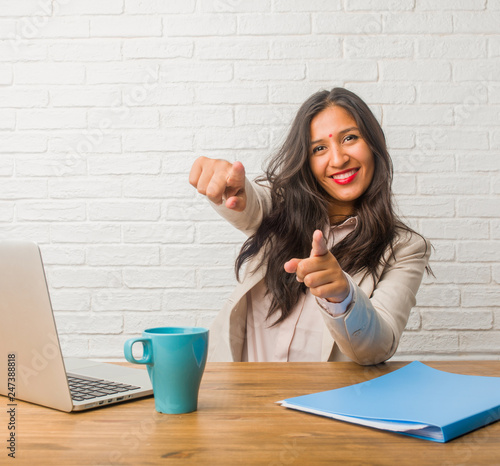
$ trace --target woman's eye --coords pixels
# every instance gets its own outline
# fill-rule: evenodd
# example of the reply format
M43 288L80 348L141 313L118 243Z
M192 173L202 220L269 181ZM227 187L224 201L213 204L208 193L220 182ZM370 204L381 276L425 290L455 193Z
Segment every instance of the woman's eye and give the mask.
M318 152L318 151L322 151L324 148L325 150L325 146L317 146L313 149L312 153L314 154Z
M352 141L358 139L358 136L354 135L349 135L344 138L344 142L347 142Z

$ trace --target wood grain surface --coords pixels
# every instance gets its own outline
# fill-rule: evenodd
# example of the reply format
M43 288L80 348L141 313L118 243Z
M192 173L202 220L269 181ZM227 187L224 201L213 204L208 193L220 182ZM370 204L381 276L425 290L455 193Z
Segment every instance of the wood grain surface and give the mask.
M210 465L304 465L327 464L366 465L421 465L500 464L500 421L445 444L436 443L360 426L283 408L275 402L285 398L342 387L368 380L404 366L405 362L391 362L377 366L363 367L354 363L334 362L330 363L208 363L203 377L197 412L180 415L158 414L154 408L154 400L150 398L83 412L69 414L18 401L16 422L17 440L16 459L7 458L7 449L2 448L0 464L97 465L205 464ZM446 362L426 362L434 368L462 374L500 376L500 361ZM3 437L7 438L7 398L0 397Z

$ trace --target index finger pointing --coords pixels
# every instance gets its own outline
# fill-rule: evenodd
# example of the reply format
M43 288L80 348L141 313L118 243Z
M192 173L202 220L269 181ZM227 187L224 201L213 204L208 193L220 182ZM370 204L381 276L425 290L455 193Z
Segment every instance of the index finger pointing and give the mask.
M211 201L218 205L222 204L224 193L227 187L227 177L226 173L218 171L220 172L215 172L212 176L206 189L206 195L209 199Z
M227 178L227 182L228 186L235 188L240 188L244 186L245 180L245 168L241 162L236 161L233 164Z
M284 264L284 270L288 273L295 273L297 270L298 265L301 261L301 259L291 259Z

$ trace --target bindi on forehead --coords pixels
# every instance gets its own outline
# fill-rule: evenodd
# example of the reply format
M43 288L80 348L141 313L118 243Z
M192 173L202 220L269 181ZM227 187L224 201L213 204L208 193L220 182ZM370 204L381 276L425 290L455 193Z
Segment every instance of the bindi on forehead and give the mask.
M330 139L333 135L331 134L329 134Z

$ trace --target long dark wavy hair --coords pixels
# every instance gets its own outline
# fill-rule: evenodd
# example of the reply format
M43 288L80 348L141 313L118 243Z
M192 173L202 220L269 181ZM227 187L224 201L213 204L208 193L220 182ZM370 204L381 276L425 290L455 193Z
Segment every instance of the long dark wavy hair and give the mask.
M292 258L309 258L313 233L317 229L323 230L329 223L329 196L314 177L309 165L311 136L310 127L312 119L322 111L331 106L339 106L346 110L355 120L361 135L373 153L374 159L374 172L372 181L361 197L356 200L354 213L358 220L357 229L330 250L343 270L352 275L361 271L374 275L378 266L384 263L384 254L388 247L392 249L397 227L412 231L395 215L391 189L393 169L382 128L365 102L355 94L343 88L335 88L330 91L325 90L315 93L304 102L298 111L283 145L271 159L265 173L257 182L270 186L272 206L270 213L264 217L259 228L243 245L234 265L238 281L242 266L264 248L264 253L256 268L267 267L265 283L272 298L268 319L277 312L281 313L273 325L285 320L307 288L296 280L295 275L285 272L283 264Z

